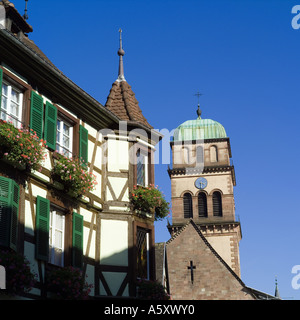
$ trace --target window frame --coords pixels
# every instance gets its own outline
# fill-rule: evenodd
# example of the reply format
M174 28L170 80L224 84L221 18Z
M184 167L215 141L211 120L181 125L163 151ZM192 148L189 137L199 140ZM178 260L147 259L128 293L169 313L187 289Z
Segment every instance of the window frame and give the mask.
M150 230L146 229L142 227L138 226L137 229L136 237L137 247L137 279L142 279L149 280L150 278ZM146 248L147 252L146 253L146 257L147 261L146 262L146 266L147 270L146 271L147 275L146 278L141 276L139 276L139 268L141 259L138 244L138 236L139 230L144 230L139 232L143 232L145 234Z
M193 218L193 198L192 194L188 192L184 192L182 199L183 203L183 214L185 219L189 219ZM186 203L185 202L185 197L188 196L189 206L188 210L189 216L187 217L185 213L185 207Z
M139 148L136 153L136 173L137 171L136 178L136 184L140 186L147 187L149 184L149 163L148 159L149 155L144 152L143 151L141 148ZM138 179L139 177L139 163L144 169L144 175L143 180L144 184L139 183ZM139 162L139 157L142 158L142 163L140 160Z
M215 217L223 217L222 197L222 193L219 191L215 191L212 193L212 197L213 215ZM218 212L216 212L216 204L218 207ZM217 200L217 204L216 202Z
M207 194L205 192L201 191L202 192L199 192L197 197L198 203L198 217L201 218L207 218L208 216L207 199ZM205 202L203 204L204 206L204 214L202 215L200 215L200 201L199 201L202 196L203 198L201 199Z
M59 113L57 118L56 135L56 151L59 153L64 154L64 156L66 156L64 152L65 151L69 154L68 158L71 158L73 155L73 145L74 135L73 130L74 132L74 126L72 122L68 122L64 117L60 117ZM64 125L68 126L69 130L69 137L68 135L69 143L69 148L63 145L64 136L66 136L63 129ZM60 141L58 141L58 133L60 133ZM60 123L60 127L58 130L58 123Z
M32 89L32 87L23 80L20 77L4 68L3 66L0 66L2 73L3 78L2 79L2 84L4 83L8 83L16 89L22 93L22 97L20 101L22 105L22 110L20 113L20 120L19 122L25 127L29 126L30 118L30 97ZM2 92L2 85L1 87L1 94Z
M80 120L76 118L70 114L61 107L56 104L52 104L57 108L57 120L60 119L68 123L72 126L72 157L76 157L79 156L79 132ZM57 127L56 129L56 135L57 133ZM56 147L57 143L57 141L55 145Z
M65 245L66 227L65 229L66 223L66 219L64 211L59 209L55 207L50 203L49 225L49 252L48 263L61 267L64 267L65 263L64 261L65 255ZM55 246L55 241L56 239L55 234L56 230L58 230L62 232L62 246L63 247L59 248ZM61 260L59 264L56 261L55 249L58 249L62 251L61 256ZM62 226L61 230L57 229L57 218L56 220L57 215L61 215L62 217ZM55 219L52 218L55 216Z

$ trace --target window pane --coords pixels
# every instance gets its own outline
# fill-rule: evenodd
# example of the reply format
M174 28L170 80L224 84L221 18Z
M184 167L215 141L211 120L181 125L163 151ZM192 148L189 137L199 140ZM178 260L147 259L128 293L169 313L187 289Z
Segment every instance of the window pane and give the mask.
M3 96L2 95L2 100L1 109L7 110L7 98Z
M11 100L14 102L19 103L19 93L12 88L11 93Z
M69 136L69 133L70 127L64 123L63 126L63 131L64 135L65 135Z
M63 145L64 147L69 149L69 138L64 135L63 138Z
M2 87L2 95L3 95L7 96L8 94L8 86L5 84L3 84Z
M10 114L16 117L18 117L19 106L15 103L13 102L11 102L11 107Z

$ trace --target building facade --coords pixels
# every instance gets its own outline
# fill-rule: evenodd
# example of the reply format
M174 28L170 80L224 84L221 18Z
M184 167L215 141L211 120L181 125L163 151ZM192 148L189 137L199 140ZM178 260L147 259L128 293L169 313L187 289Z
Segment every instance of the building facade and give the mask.
M107 296L136 297L136 278L155 279L154 244L154 215L138 215L130 206L130 191L138 184L146 186L154 181L154 146L162 137L152 129L144 117L132 91L125 79L123 68L123 58L124 52L120 40L119 59L119 77L113 85L105 106L90 96L56 68L53 64L28 36L32 28L16 9L10 1L0 1L0 8L5 10L5 18L1 21L0 38L0 103L1 125L8 122L18 129L31 128L38 138L46 140L46 158L40 170L27 170L5 160L5 154L0 150L0 184L1 188L0 203L0 249L16 251L22 254L30 261L33 270L37 275L37 284L26 297L33 298L47 298L49 294L47 287L47 268L61 268L73 266L81 269L88 282L92 287L91 296L95 298ZM62 154L65 160L79 158L84 161L84 169L97 180L95 189L85 190L83 197L75 197L71 190L65 190L52 174L53 169L61 159Z

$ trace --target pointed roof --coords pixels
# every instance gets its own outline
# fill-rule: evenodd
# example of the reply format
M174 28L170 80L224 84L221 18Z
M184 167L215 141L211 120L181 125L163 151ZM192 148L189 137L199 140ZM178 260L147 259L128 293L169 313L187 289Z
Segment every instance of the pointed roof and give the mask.
M140 108L137 100L133 91L132 90L130 85L125 81L120 81L116 80L113 84L106 102L105 107L116 115L122 120L127 121L133 121L138 122L150 128L153 128L148 122L145 117L144 117Z
M276 298L281 299L280 296L278 287L277 278L275 280L275 295L274 295Z
M124 73L123 56L126 54L122 47L122 31L120 28L120 47L118 51L119 59L119 69L118 76L117 80L113 83L112 87L106 101L105 107L116 115L122 120L127 121L133 121L144 125L149 128L153 128L148 122L146 118L143 115L138 102L133 91L130 86L125 79Z

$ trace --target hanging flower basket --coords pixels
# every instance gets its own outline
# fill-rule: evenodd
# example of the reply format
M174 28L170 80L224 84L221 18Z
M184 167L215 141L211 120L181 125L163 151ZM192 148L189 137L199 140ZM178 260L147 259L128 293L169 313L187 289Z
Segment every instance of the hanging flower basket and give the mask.
M161 220L165 218L169 213L170 208L169 206L170 204L166 201L164 196L162 192L157 188L159 187L152 185L147 186L149 187L135 186L134 187L130 197L130 201L134 211L135 209L139 212L150 213L154 214L156 220Z
M14 127L12 123L0 120L0 159L5 162L18 169L19 170L42 170L42 162L46 159L46 154L45 149L46 141L42 139L39 139L35 132L31 129L27 129L22 127L19 129Z
M51 175L54 182L54 188L56 182L63 186L63 190L70 196L74 198L79 198L87 192L93 191L97 185L96 176L92 173L84 166L82 161L78 158L67 158L60 154L56 154L55 157L56 158L54 166L51 172ZM58 190L62 188L57 187Z

